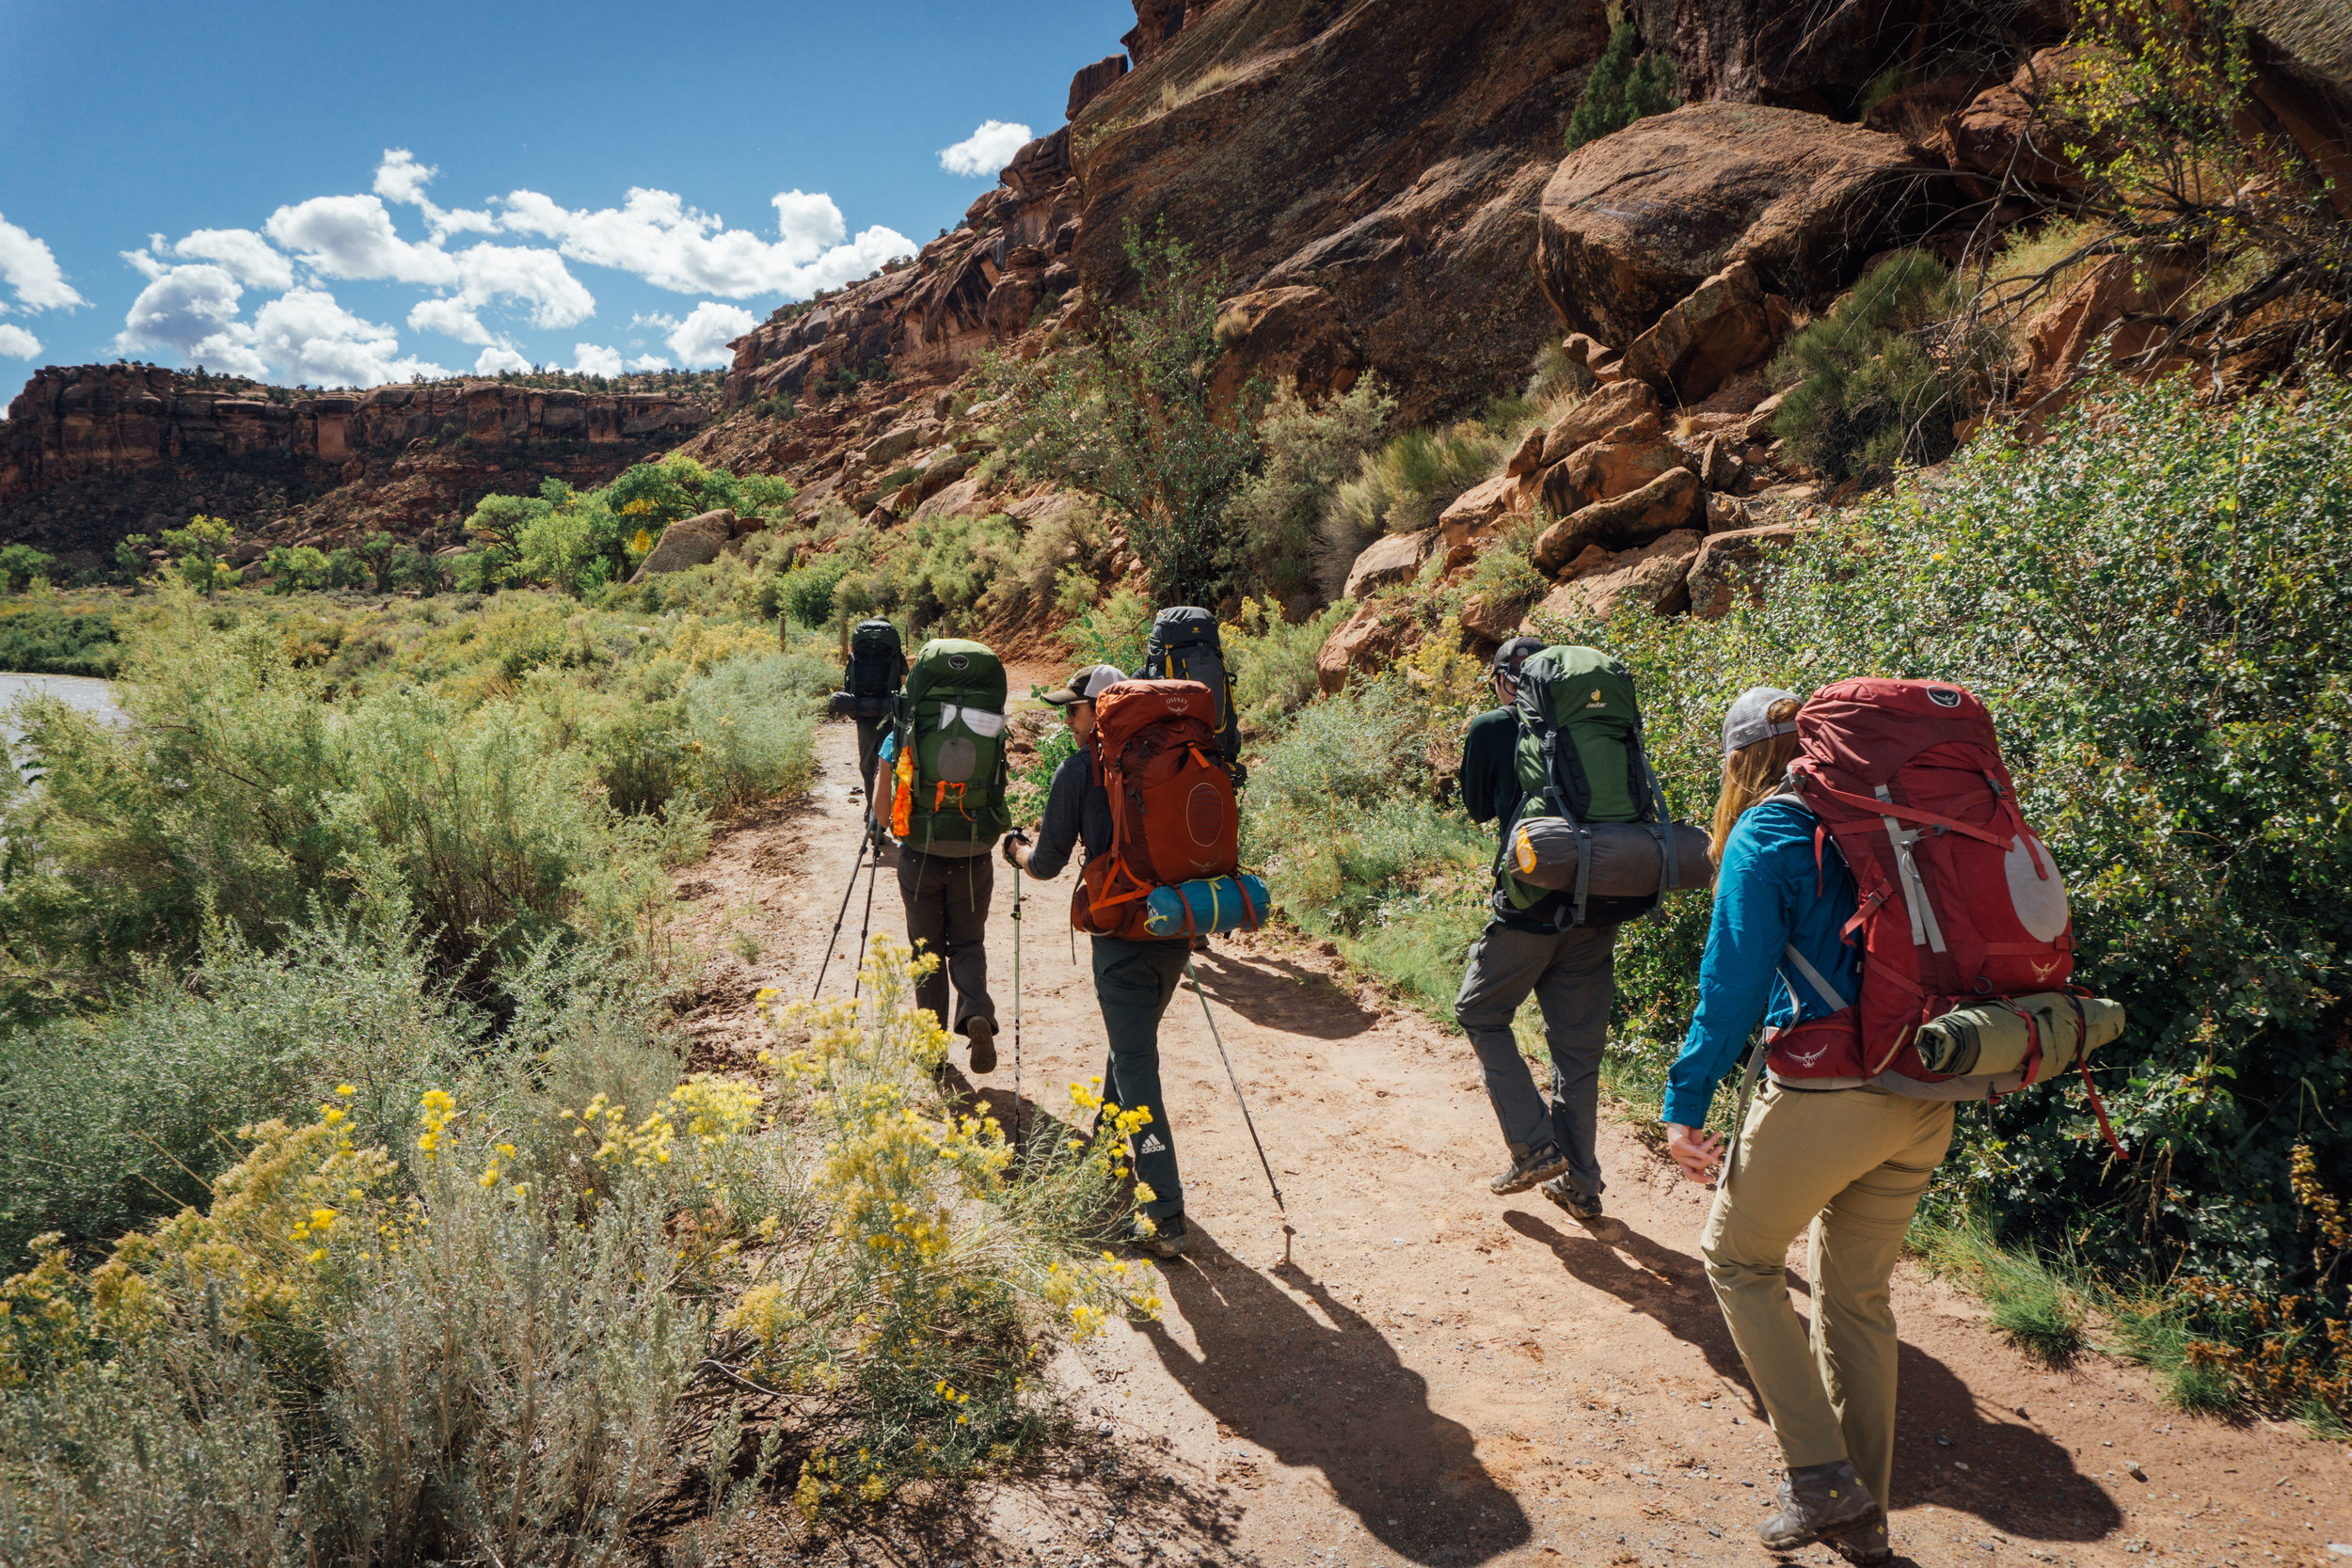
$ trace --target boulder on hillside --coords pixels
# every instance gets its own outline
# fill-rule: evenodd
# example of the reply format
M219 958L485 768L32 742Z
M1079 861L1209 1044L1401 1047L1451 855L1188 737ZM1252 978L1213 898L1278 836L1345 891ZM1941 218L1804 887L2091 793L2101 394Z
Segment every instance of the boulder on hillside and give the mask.
M1622 605L1637 604L1660 615L1677 613L1691 603L1685 578L1703 546L1704 535L1688 529L1674 531L1646 545L1614 556L1605 568L1587 571L1554 587L1536 610L1572 621L1606 619Z
M1647 384L1638 381L1620 381L1603 387L1570 408L1548 430L1539 467L1549 467L1563 461L1580 448L1627 426L1645 429L1652 434L1662 432L1661 412L1656 393Z
M720 509L689 517L669 525L629 581L639 583L650 576L677 572L715 561L735 536L735 515L729 509Z
M1358 601L1383 588L1412 580L1439 538L1439 530L1434 527L1406 534L1393 534L1383 537L1359 553L1350 569L1343 590L1343 597Z
M1272 385L1289 385L1310 404L1350 389L1361 372L1365 360L1336 300L1321 287L1285 286L1252 292L1222 302L1214 328L1221 349L1212 372L1210 398L1218 407L1230 406L1250 381L1261 377Z
M1763 289L1804 301L1820 300L1857 275L1869 256L1905 243L1939 214L1942 179L1899 138L1791 109L1711 101L1648 117L1566 155L1545 187L1539 211L1536 268L1546 293L1566 325L1613 342L1629 342L1711 277L1743 261L1752 264Z
M1576 451L1565 460L1544 472L1538 492L1543 505L1551 515L1563 517L1591 504L1643 489L1669 470L1687 466L1682 453L1658 432L1653 420L1646 430L1639 423L1623 427Z
M1665 399L1680 405L1699 403L1735 376L1770 357L1775 342L1763 288L1752 262L1743 260L1704 280L1695 291L1670 308L1626 349L1623 364L1626 376L1653 386Z
M1354 613L1330 634L1316 658L1318 688L1327 695L1342 690L1351 671L1370 671L1394 656L1411 628L1411 618L1404 613L1385 612L1375 603L1359 604Z
M2056 301L2027 320L2024 327L2026 378L2018 401L2029 404L2043 399L2074 374L2092 350L2104 342L2111 360L2137 354L2160 342L2171 327L2164 315L2196 279L2199 271L2181 252L2138 257L2116 256L2103 260ZM2178 367L2178 359L2144 373L2160 374Z
M1556 522L1538 537L1533 553L1535 566L1549 575L1575 558L1589 545L1598 544L1615 550L1642 545L1668 531L1686 528L1700 515L1704 493L1698 478L1686 467L1675 467L1634 492L1590 504Z
M1946 119L1925 146L1955 169L1996 183L2011 180L2058 190L2078 190L2083 182L2064 153L2065 129L2047 113L2047 96L2052 87L2074 76L2097 61L2098 51L2080 48L2043 50L2021 65L2009 82L1986 89Z
M1760 602L1760 594L1747 583L1751 573L1768 550L1788 545L1795 539L1798 530L1788 523L1708 534L1691 563L1686 579L1691 612L1704 618L1717 618L1728 611L1736 594L1744 585L1753 602Z
M1491 478L1470 488L1450 504L1439 516L1438 528L1449 555L1466 548L1473 548L1518 509L1522 492L1514 474L1507 473Z
M1500 643L1516 634L1518 624L1528 608L1527 600L1515 597L1506 599L1482 593L1467 596L1458 614L1458 624L1475 639L1485 643Z

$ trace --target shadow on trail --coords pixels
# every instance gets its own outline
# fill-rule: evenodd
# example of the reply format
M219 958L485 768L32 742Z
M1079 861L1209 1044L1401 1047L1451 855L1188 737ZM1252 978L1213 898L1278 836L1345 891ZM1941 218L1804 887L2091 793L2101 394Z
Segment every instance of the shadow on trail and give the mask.
M1209 952L1196 955L1195 967L1206 996L1254 1024L1306 1037L1328 1040L1346 1039L1362 1034L1377 1023L1377 1015L1359 1006L1353 996L1323 974L1295 962L1213 945ZM1199 1006L1184 996L1182 1000L1197 1014Z
M1426 1382L1374 1326L1295 1264L1277 1265L1272 1274L1311 1302L1316 1311L1218 1246L1194 1221L1192 1252L1164 1267L1166 1286L1200 1347L1197 1357L1156 1321L1142 1329L1170 1374L1226 1431L1270 1450L1282 1465L1319 1468L1335 1497L1390 1550L1421 1564L1476 1564L1525 1544L1533 1537L1529 1521L1516 1499L1494 1481L1475 1455L1472 1433L1429 1408Z
M1925 1504L1970 1514L2015 1535L2054 1542L2088 1542L2105 1537L2124 1523L2121 1510L2099 1483L2080 1473L2066 1448L2026 1423L1985 1405L1952 1369L1906 1340L1899 1346L1899 1400L1893 1507L1899 1510ZM1765 1420L1754 1386L1731 1340L1699 1259L1658 1244L1616 1221L1605 1237L1565 1232L1534 1216L1512 1210L1502 1217L1514 1230L1549 1247L1576 1278L1643 1312L1703 1355L1711 1370L1741 1389L1753 1419ZM1788 1282L1799 1295L1810 1295L1807 1283L1791 1270Z

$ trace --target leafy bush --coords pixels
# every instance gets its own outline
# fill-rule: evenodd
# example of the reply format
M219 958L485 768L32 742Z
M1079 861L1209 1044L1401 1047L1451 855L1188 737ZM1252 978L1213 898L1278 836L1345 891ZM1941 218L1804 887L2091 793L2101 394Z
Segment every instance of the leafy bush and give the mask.
M1432 526L1443 509L1490 472L1504 454L1497 433L1478 420L1463 420L1439 430L1415 429L1403 433L1360 459L1356 475L1338 485L1323 510L1315 565L1317 581L1327 598L1339 597L1350 566L1361 550L1383 533L1409 533Z
M697 751L699 791L706 804L721 809L739 808L763 799L800 794L813 781L816 770L812 705L803 663L781 655L728 658L689 687L685 694L686 730ZM831 689L833 670L820 666L823 682L818 694Z
M119 659L118 618L101 610L37 604L0 609L0 670L17 673L111 676Z
M1565 135L1565 150L1571 151L1625 127L1639 118L1669 111L1677 104L1672 59L1660 52L1641 52L1638 26L1629 19L1613 25L1608 44L1589 73Z
M1931 254L1912 250L1884 258L1820 321L1797 333L1772 362L1772 375L1788 388L1773 425L1801 462L1825 475L1842 479L1901 463L1934 463L1950 455L1957 444L1953 426L1973 408L1989 368L2005 356L1997 335L1955 317L1955 286L1949 269Z
M0 592L15 593L24 589L35 578L45 578L54 562L54 558L28 546L18 543L0 546Z
M1107 663L1133 676L1143 665L1150 627L1155 612L1152 602L1133 590L1120 587L1101 604L1088 608L1062 629L1061 638L1075 660L1082 664Z
M1240 533L1232 547L1242 561L1238 587L1288 607L1308 596L1314 584L1311 569L1321 516L1336 488L1357 472L1365 454L1377 445L1396 404L1374 375L1366 374L1344 394L1310 408L1292 388L1282 388L1268 406L1258 429L1263 466L1240 484L1227 507L1227 521Z
M813 557L794 566L782 579L777 595L783 611L798 624L814 628L830 625L834 616L834 594L837 583L852 565L850 559L839 551Z
M1319 690L1315 661L1324 642L1353 608L1340 603L1295 624L1285 622L1277 607L1262 600L1244 599L1235 622L1221 628L1221 640L1235 684L1235 705L1246 724L1272 725L1311 702Z

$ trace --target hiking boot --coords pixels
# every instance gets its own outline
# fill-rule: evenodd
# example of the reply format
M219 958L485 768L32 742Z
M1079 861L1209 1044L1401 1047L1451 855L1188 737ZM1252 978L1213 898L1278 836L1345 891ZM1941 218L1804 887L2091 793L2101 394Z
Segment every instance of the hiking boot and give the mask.
M970 1069L976 1074L991 1073L997 1064L997 1053L994 1041L995 1030L993 1022L984 1017L975 1016L965 1024L969 1044Z
M1778 1485L1778 1511L1757 1528L1758 1540L1769 1550L1785 1553L1817 1542L1829 1541L1884 1525L1883 1510L1863 1486L1851 1460L1791 1468Z
M1544 1196L1580 1222L1588 1224L1603 1217L1602 1199L1597 1196L1588 1196L1568 1175L1563 1174L1543 1183L1540 1190Z
M1188 1243L1188 1231L1182 1212L1149 1221L1150 1229L1146 1230L1146 1217L1138 1213L1130 1222L1126 1239L1133 1246L1160 1259L1173 1259L1184 1251Z
M1845 1560L1870 1568L1890 1563L1894 1558L1885 1523L1883 1519L1877 1523L1829 1540L1828 1544Z
M1512 1165L1490 1181L1490 1191L1498 1196L1507 1196L1522 1192L1552 1178L1564 1175L1567 1167L1566 1158L1554 1143L1548 1142L1515 1156Z

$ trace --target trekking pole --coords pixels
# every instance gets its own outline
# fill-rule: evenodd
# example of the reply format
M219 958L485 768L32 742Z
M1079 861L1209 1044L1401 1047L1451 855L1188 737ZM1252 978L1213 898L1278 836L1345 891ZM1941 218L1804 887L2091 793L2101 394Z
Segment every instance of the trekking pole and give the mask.
M871 911L881 855L880 830L877 825L869 830L874 841L873 851L867 869L868 886L862 921L858 948L857 974L853 986L852 1000L856 1000L861 993L863 954L868 939Z
M835 945L846 919L846 907L853 894L858 874L863 867L867 847L870 842L870 832L862 831L858 853L828 943L825 956L810 999L813 1004L820 990Z
M1021 1148L1022 1123L1021 971L1022 965L1022 871L1018 863L1013 863L1015 896L1013 902L1014 949L1013 1040L1015 1069L1013 1085L1014 1106L1014 1148L1017 1155Z
M1286 1207L1257 1133L1239 1082L1222 1042L1200 983L1191 955L1186 951L1186 971L1201 1006L1245 1119L1245 1123L1269 1183L1279 1211L1283 1214L1287 1257L1288 1238L1291 1234Z

